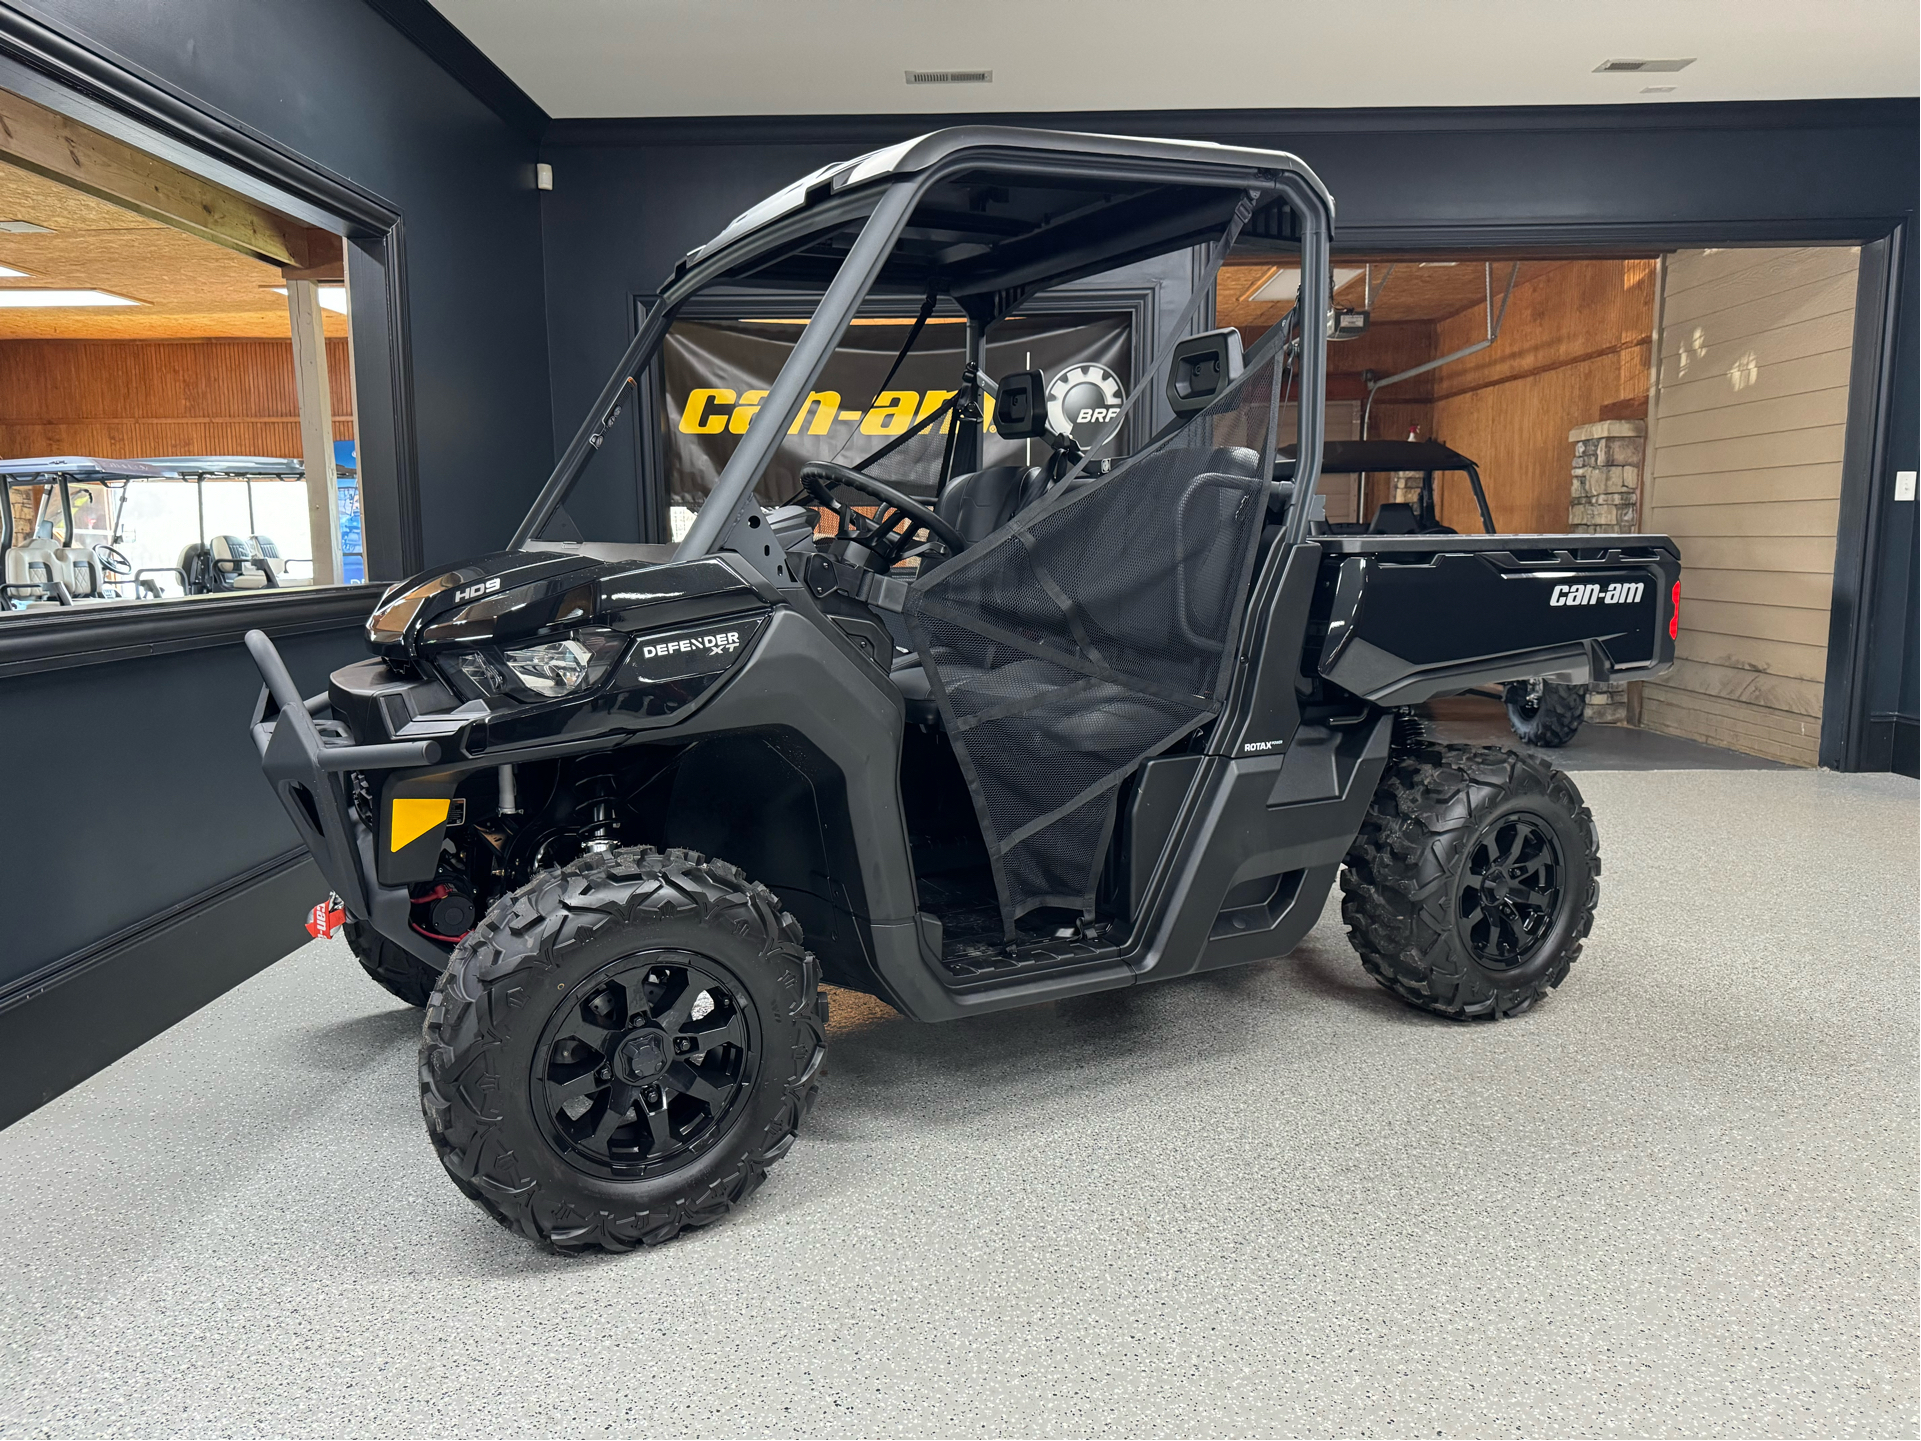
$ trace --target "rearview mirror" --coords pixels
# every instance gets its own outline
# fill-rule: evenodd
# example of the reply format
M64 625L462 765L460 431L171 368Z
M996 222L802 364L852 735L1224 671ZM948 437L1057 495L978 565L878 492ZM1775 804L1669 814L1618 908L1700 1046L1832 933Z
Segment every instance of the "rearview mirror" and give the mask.
M1036 369L1005 375L998 383L993 423L996 433L1006 439L1037 439L1047 435L1048 414L1042 373Z
M1175 348L1167 382L1168 403L1176 415L1189 415L1205 409L1241 372L1243 363L1241 337L1237 328L1229 327L1203 333L1180 342Z

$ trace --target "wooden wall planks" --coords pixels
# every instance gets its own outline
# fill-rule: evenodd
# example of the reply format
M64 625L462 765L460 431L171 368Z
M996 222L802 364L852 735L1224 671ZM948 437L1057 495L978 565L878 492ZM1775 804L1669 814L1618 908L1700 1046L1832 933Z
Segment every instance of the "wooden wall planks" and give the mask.
M1848 387L1858 252L1848 247L1680 252L1666 262L1645 510L1648 529L1674 535L1683 552L1681 628L1674 671L1644 687L1643 725L1806 766L1817 762Z
M1526 267L1513 294L1500 336L1493 346L1433 372L1432 435L1478 461L1497 527L1504 532L1551 533L1567 529L1573 450L1568 431L1603 418L1603 407L1644 401L1648 393L1656 263L1650 260L1604 260ZM1478 305L1438 323L1435 353L1443 354L1486 338L1486 307ZM1480 529L1465 481L1452 477L1441 491L1441 518L1463 532ZM1497 262L1494 277L1497 304L1505 273Z
M291 348L287 340L214 339L132 341L0 340L0 458L70 454L128 458L157 455L232 454L299 458L301 448ZM336 440L354 437L352 380L347 340L328 339L328 364Z

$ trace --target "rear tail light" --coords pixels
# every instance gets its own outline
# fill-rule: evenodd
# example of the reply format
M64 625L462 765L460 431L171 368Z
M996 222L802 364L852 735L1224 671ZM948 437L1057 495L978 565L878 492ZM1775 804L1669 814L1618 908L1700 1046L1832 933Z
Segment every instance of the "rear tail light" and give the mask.
M1678 640L1679 623L1680 583L1678 579L1673 585L1671 595L1671 607L1669 631L1670 638Z

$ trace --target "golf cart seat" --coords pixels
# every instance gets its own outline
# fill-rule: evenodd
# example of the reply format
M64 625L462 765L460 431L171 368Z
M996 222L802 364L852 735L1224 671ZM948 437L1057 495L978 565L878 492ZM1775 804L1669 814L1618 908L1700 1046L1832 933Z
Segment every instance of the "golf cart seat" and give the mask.
M271 573L271 584L276 587L285 584L286 562L280 555L276 544L271 537L263 534L254 534L251 539L257 565L263 573Z
M63 580L74 599L102 598L103 578L98 557L87 547L72 546L54 548L53 555L63 574Z
M209 540L211 567L219 578L218 585L221 589L242 590L264 588L277 585L278 577L260 553L253 538L217 534ZM273 562L278 562L277 551Z
M52 584L57 580L65 585L67 573L56 555L57 549L50 538L34 538L20 543L7 551L5 557L5 593L9 601L39 605L56 603Z

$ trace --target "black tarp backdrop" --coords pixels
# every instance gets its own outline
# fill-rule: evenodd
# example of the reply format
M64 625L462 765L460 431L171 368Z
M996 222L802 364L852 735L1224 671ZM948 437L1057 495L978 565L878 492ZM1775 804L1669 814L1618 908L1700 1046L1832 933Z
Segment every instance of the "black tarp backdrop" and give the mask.
M797 493L799 468L813 459L854 465L929 416L954 394L964 362L964 324L936 317L927 324L889 382L888 373L911 329L912 320L857 322L830 359L757 489L764 505L784 504ZM798 321L752 319L737 321L682 321L670 330L662 352L664 400L661 411L669 503L698 510L750 424L802 327ZM1054 422L1085 442L1094 440L1132 378L1133 350L1130 315L1010 317L991 331L985 362L989 376L1038 368L1048 385ZM948 420L942 420L887 458L886 475L918 498L931 498ZM983 465L1034 462L1033 442L1004 441L990 431L984 436Z

